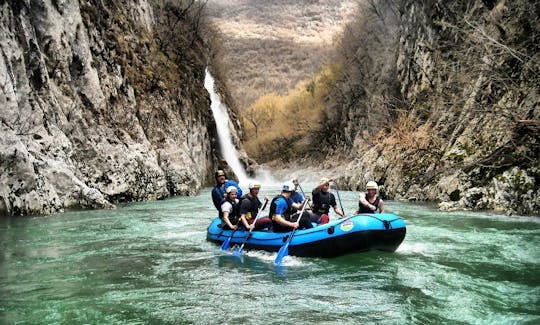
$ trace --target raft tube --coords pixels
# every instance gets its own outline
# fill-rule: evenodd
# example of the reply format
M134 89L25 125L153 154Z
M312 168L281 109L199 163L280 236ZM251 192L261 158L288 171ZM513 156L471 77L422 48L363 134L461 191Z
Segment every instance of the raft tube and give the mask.
M299 230L295 232L288 248L289 255L304 257L334 257L353 252L360 252L374 250L393 252L397 249L404 239L406 232L406 225L402 218L394 214L386 213L382 214L361 214L332 221L326 224L316 226L310 229ZM252 232L244 247L247 249L277 252L287 240L291 232L279 233L266 230ZM241 228L236 231L221 229L221 219L215 218L207 228L207 240L221 245L232 233L231 246L240 245L249 233Z

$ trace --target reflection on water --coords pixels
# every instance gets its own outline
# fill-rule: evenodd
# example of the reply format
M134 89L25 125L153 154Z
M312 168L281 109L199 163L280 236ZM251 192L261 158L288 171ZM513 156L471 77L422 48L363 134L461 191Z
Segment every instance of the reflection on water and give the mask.
M0 219L0 324L201 324L234 323L276 324L291 323L346 323L540 323L538 300L540 293L539 263L540 223L535 217L507 217L499 215L466 212L442 213L425 205L388 202L387 209L405 218L408 226L406 240L395 253L372 252L352 254L331 259L286 257L281 268L272 265L277 253L244 250L241 259L205 240L207 226L215 216L207 188L201 196L125 205L116 210L88 211L72 211L63 215L7 219ZM356 209L357 193L340 191L345 211ZM260 194L271 196L277 193L277 187L269 187Z

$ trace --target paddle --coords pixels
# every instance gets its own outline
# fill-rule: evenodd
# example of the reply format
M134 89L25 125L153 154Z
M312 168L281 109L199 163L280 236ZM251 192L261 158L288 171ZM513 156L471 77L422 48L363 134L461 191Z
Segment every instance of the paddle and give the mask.
M302 188L300 184L298 182L298 186L301 191L304 198L305 200L306 196L305 193ZM310 203L309 206L311 207Z
M346 217L343 207L342 202L340 197L338 188L338 184L334 181L334 183L336 187L336 194L337 194L340 205L343 215L342 217Z
M282 247L279 249L278 253L274 262L275 265L280 265L283 259L287 254L288 256L288 248L294 234L296 230L296 228L294 228L291 233L289 237ZM304 211L307 205L308 202L309 204L310 199L307 199L304 204L302 209L299 215L299 218L301 218Z
M245 244L249 238L253 229L254 228L250 229L243 242L239 248L233 251L233 255L238 257L242 255L242 251ZM255 225L257 221L260 217L262 215L261 212L262 211L264 210L268 202L268 200L269 199L265 198L265 202L261 209L260 207L257 214L257 216L253 223Z
M238 228L238 227L237 228L233 230L231 234L223 243L221 247L221 250L224 251L228 250L230 245L230 242L234 234ZM237 227L239 225L240 221L240 217L238 221L236 224Z

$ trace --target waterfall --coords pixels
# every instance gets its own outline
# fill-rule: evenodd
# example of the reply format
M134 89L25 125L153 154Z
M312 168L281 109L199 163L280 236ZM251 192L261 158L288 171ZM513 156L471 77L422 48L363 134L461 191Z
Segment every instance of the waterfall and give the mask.
M206 68L204 85L209 94L211 99L211 108L216 125L221 152L229 166L238 178L239 183L246 184L249 179L245 170L240 161L238 151L233 143L229 126L230 120L227 107L222 103L220 95L215 92L214 85L214 79Z

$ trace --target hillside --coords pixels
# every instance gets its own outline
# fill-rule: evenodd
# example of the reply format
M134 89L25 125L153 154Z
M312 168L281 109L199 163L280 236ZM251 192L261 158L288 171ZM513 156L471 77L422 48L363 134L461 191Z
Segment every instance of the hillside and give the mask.
M259 98L270 93L285 94L299 82L310 78L321 69L325 60L331 52L334 38L340 34L345 23L351 18L355 1L341 1L335 0L313 1L309 0L272 2L261 0L210 0L208 4L210 19L222 35L226 80L228 87L240 110L247 108Z

